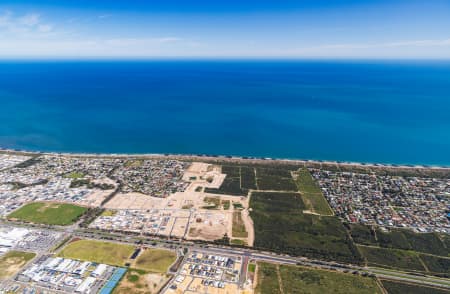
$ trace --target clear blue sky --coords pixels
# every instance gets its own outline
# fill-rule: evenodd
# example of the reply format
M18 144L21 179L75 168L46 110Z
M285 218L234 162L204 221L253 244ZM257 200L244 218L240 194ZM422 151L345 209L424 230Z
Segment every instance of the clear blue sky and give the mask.
M379 0L367 1L337 0L293 1L287 0L269 1L265 0L253 1L236 0L182 1L127 1L119 0L97 1L93 0L69 1L60 0L10 1L0 1L0 58L23 57L57 58L62 57L116 57L129 58L152 57L214 57L352 58L450 58L450 0Z

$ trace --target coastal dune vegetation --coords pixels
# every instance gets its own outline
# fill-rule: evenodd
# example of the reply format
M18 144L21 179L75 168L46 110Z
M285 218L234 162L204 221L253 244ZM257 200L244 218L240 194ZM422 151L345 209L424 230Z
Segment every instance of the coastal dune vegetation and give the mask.
M254 223L255 235L254 247L258 249L271 250L280 253L307 256L313 258L325 259L353 263L361 263L362 259L358 251L351 240L345 228L338 218L333 216L322 216L307 214L303 213L305 206L299 193L270 192L253 192L250 199L251 217Z
M224 194L238 196L247 196L250 191L258 190L277 191L297 191L297 187L292 177L290 169L286 169L286 167L281 167L268 165L260 166L238 165L222 165L222 173L227 174L220 188L205 188L205 193Z

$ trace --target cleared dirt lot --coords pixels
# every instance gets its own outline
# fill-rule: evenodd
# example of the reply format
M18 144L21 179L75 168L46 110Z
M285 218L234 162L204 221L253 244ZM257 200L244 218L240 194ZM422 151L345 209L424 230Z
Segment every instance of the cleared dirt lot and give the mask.
M92 207L96 207L101 206L101 203L115 190L94 190L93 192L85 196L79 203L81 205Z
M105 208L112 209L126 209L139 210L156 209L160 208L167 199L153 197L140 193L119 193L104 205Z
M0 281L11 277L15 274L30 260L35 257L35 254L33 253L17 251L10 251L4 255L0 259Z
M230 230L232 222L231 213L227 212L199 211L193 215L190 222L190 226L188 238L191 239L198 239L211 241L222 238L226 234L230 237Z
M222 289L209 286L205 286L201 284L202 280L201 278L194 278L194 279L185 293L202 293L219 294L223 294L240 293L238 286L239 285L233 284L226 284L225 288Z
M131 293L136 294L154 294L159 293L160 290L170 278L170 276L163 274L148 273L142 270L130 269L120 283L113 292L115 294L127 294Z
M139 193L120 193L113 197L109 202L104 205L106 209L125 210L162 210L171 211L171 217L165 229L157 233L174 237L185 237L188 239L195 239L212 241L221 238L226 234L231 237L232 235L232 219L233 211L242 210L242 220L248 233L248 237L240 239L250 246L253 245L254 237L253 226L247 210L249 199L245 197L211 194L203 192L203 187L208 187L215 188L220 187L225 177L221 172L220 166L203 163L193 163L183 175L183 179L192 182L184 192L176 192L166 198L158 198ZM233 208L237 205L240 208Z
M210 188L218 188L222 185L224 178L225 180L226 175L221 172L221 167L217 165L207 164L209 163L194 162L186 171L183 176L183 180L192 182L192 184Z

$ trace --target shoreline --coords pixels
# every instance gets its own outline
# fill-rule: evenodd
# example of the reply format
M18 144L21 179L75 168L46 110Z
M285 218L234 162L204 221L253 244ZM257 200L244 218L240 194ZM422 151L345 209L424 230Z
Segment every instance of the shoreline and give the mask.
M155 159L159 158L174 159L188 160L192 161L196 160L211 161L218 161L234 163L252 163L261 164L265 163L284 164L288 165L291 164L315 164L336 165L360 167L382 168L397 169L414 169L437 170L450 170L450 166L442 165L443 166L434 165L412 164L377 163L354 162L346 161L320 160L296 159L284 158L262 157L227 155L194 154L150 153L97 153L67 152L52 152L36 151L18 150L3 148L0 147L0 154L11 154L35 156L43 155L56 156L60 156L88 158L94 157L113 158L132 158Z

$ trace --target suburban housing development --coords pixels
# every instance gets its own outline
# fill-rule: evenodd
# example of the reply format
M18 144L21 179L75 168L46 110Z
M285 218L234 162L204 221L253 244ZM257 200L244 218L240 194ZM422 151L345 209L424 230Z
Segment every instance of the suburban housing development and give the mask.
M450 168L415 167L230 157L161 155L89 155L19 152L5 150L0 155L0 293L300 293L314 290L345 289L346 293L395 293L399 289L406 292L412 287L443 294L450 289Z

